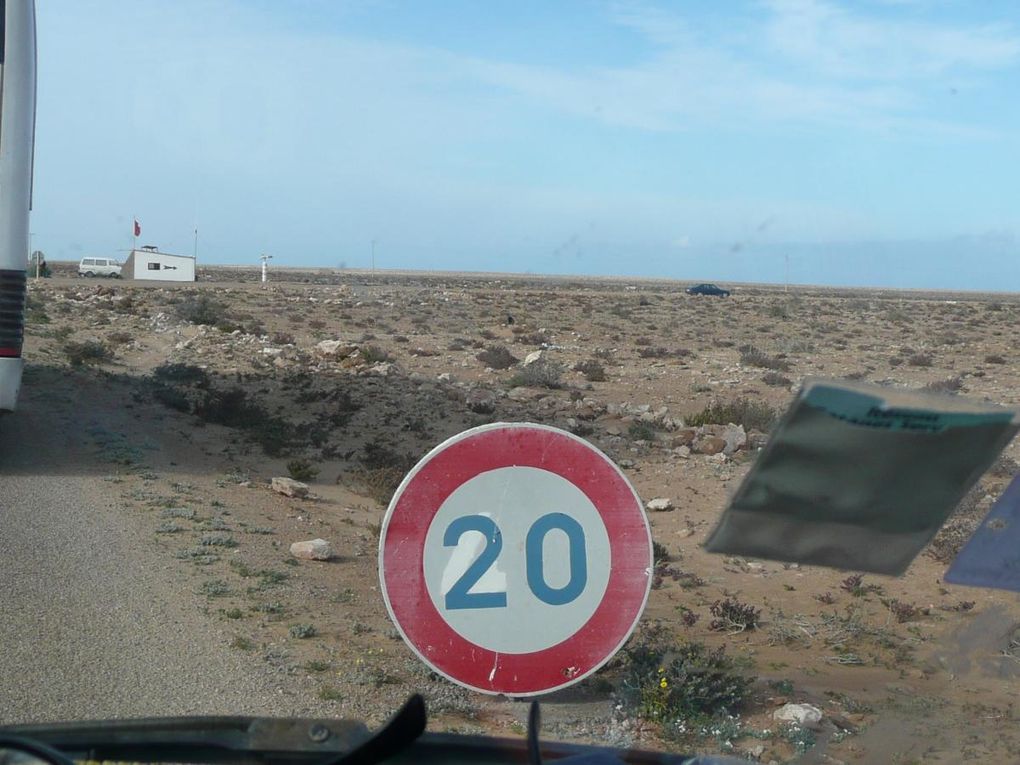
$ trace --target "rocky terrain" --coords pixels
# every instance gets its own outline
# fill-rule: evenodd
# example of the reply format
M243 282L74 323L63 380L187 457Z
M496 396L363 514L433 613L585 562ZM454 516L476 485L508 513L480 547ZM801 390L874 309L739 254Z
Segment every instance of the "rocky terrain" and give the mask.
M1012 702L1020 669L1020 609L1009 593L946 586L940 580L948 562L1017 470L1018 446L1012 443L905 577L895 579L707 554L700 548L803 376L817 375L919 387L1018 406L1020 375L1014 340L1020 302L1015 296L739 286L728 299L686 297L680 284L660 281L280 270L266 286L237 269L205 269L196 284L162 285L76 279L57 266L55 278L31 282L27 337L26 397L55 404L70 390L87 391L89 411L78 416L89 449L81 465L103 476L110 504L145 535L152 555L170 561L180 595L216 623L224 643L282 681L310 715L357 717L379 724L412 690L425 693L435 729L521 736L528 705L469 692L438 677L417 661L390 623L379 592L376 553L382 516L400 479L429 449L467 428L492 421L527 421L555 425L590 441L622 467L648 507L658 564L648 608L630 644L597 675L543 700L546 737L678 750L731 752L765 762L956 762L959 758L1020 759L1020 735ZM668 688L711 685L702 705Z

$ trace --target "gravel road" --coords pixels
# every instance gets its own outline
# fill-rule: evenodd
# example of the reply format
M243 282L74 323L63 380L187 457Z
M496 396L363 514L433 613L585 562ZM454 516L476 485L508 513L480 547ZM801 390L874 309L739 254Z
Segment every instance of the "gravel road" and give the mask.
M8 723L193 714L254 714L284 716L300 714L300 700L282 693L275 676L228 647L228 638L212 620L198 611L193 593L174 590L169 561L161 560L138 528L113 505L116 494L80 449L81 424L71 384L61 407L48 404L40 397L25 394L21 411L0 420L0 724Z

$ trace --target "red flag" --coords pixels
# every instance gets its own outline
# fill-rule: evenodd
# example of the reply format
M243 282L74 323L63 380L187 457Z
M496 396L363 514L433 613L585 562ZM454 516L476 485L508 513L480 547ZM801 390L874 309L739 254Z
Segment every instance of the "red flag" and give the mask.
M136 237L140 235L141 233L141 228L139 223L135 218L134 223L134 236Z

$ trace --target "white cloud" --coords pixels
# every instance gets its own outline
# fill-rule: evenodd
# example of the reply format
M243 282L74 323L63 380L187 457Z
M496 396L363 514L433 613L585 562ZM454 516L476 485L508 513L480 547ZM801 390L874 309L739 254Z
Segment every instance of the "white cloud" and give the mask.
M693 40L693 36L687 24L679 17L657 7L640 2L625 2L621 0L610 6L610 16L614 22L622 26L629 27L639 32L655 44L670 48L689 45Z
M983 126L932 118L927 112L931 89L947 91L947 76L977 78L990 71L1016 66L1020 59L1020 36L1004 25L988 25L965 28L864 17L818 0L769 0L765 17L755 14L736 20L724 39L700 37L685 19L645 3L617 3L611 7L610 20L644 35L652 48L643 60L627 66L551 67L479 59L452 61L455 69L565 113L610 124L653 131L674 131L714 124L755 127L760 123L834 126L939 137L987 137L991 132Z
M776 52L819 73L840 78L853 78L876 81L895 81L937 78L956 71L1000 69L1016 65L1020 57L1020 37L1015 30L1004 24L987 24L964 27L904 20L869 18L823 0L768 0L767 6L774 14L767 24L768 41Z

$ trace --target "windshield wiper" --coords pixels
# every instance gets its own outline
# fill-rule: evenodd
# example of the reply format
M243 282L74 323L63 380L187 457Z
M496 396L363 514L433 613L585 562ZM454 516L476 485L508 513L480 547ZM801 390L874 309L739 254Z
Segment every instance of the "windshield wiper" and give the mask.
M197 763L238 765L375 765L379 763L495 763L542 765L651 765L738 762L727 758L695 758L662 752L556 743L540 742L538 704L531 705L527 740L472 735L424 733L426 718L424 699L414 694L382 729L372 734L362 722L346 720L245 717L191 717L22 725L0 728L0 733L22 736L49 745L74 760Z
M109 761L244 763L313 763L317 765L373 765L392 758L418 738L425 730L427 717L423 698L415 693L381 730L372 735L363 723L345 720L324 720L247 717L194 717L128 720L104 723L90 722L44 725L11 726L3 731L47 744L78 760Z
M413 743L424 733L427 721L427 716L424 700L420 694L413 694L383 728L355 749L334 759L328 760L321 765L375 765L390 759Z
M273 762L320 763L330 754L335 758L352 752L372 738L368 728L361 722L345 720L213 716L133 719L101 722L97 721L9 726L3 732L28 737L54 747L76 760L121 761L236 763L240 765Z

